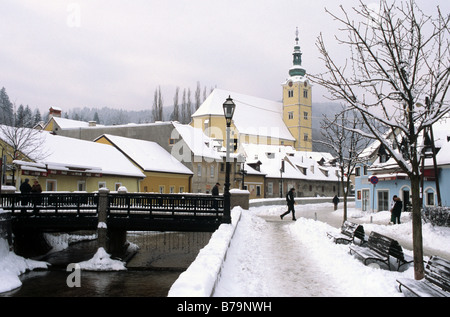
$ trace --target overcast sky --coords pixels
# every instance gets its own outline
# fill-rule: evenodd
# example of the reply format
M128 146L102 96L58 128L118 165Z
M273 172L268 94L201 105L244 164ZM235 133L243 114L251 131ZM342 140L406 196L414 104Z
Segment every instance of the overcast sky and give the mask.
M315 42L321 31L332 51L337 53L342 49L333 45L338 26L325 11L325 7L333 12L338 12L340 3L347 9L358 5L358 0L316 0L312 1L296 0L134 0L130 1L118 0L0 0L0 88L4 87L15 105L23 104L46 112L50 106L59 106L65 111L75 107L108 107L138 110L152 108L154 90L160 85L164 98L164 107L172 104L175 87L191 88L192 98L198 81L202 87L216 87L272 100L281 100L281 84L288 76L288 71L291 66L296 27L298 27L303 64L309 74L324 71ZM450 10L450 0L417 0L418 5L435 14L437 4L445 14ZM320 87L314 87L313 102L325 101Z

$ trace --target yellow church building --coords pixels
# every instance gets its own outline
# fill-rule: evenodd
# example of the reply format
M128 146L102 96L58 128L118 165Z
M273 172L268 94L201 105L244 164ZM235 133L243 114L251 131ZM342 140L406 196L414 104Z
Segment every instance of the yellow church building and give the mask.
M293 57L293 65L289 70L289 76L286 81L282 83L282 103L221 89L215 89L192 116L191 125L204 131L207 136L213 139L224 142L226 138L226 125L223 110L223 104L228 97L232 98L236 106L231 126L231 136L236 151L243 144L262 144L291 146L299 151L312 151L312 87L307 78L306 71L302 66L302 55L298 41L298 31L297 29Z

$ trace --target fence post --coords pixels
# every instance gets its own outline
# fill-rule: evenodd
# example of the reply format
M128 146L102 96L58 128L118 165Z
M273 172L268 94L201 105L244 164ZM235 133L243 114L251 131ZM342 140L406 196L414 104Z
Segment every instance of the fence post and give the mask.
M99 197L98 202L98 224L97 228L98 242L98 248L103 247L106 251L107 247L107 219L108 203L109 205L108 199L109 189L105 188L100 188L98 192Z
M231 195L230 200L230 207L231 209L236 206L239 206L247 210L249 209L249 198L250 192L247 190L233 189L229 191Z

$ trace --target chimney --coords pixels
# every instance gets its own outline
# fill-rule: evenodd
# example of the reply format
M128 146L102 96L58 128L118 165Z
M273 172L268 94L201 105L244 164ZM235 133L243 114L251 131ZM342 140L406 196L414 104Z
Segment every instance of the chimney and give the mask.
M96 121L89 121L88 124L89 127L95 127L96 125Z
M49 112L49 119L51 119L53 117L61 117L61 110L62 112L61 108L57 107L50 107Z

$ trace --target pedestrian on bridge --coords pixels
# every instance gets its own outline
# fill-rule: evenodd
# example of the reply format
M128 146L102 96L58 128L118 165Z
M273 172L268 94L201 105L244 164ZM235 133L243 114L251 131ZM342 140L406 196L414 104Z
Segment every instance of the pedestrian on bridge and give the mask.
M26 195L30 194L32 186L29 184L29 180L27 177L22 184L21 183L20 190L22 195ZM28 204L29 200L29 198L27 197L22 197L21 200L21 205L24 206ZM26 209L22 209L22 212L26 212Z
M33 186L31 188L31 193L40 193L42 192L42 188L38 181L36 180L34 180Z

